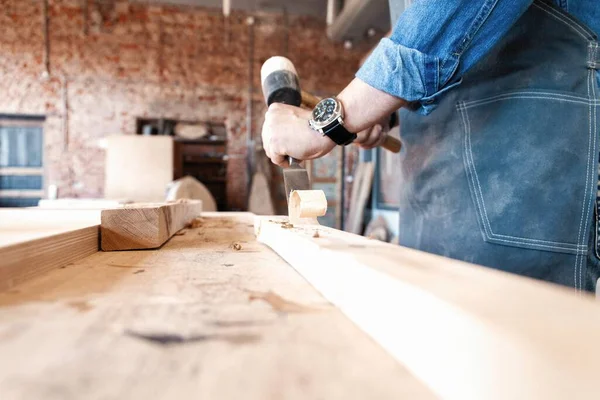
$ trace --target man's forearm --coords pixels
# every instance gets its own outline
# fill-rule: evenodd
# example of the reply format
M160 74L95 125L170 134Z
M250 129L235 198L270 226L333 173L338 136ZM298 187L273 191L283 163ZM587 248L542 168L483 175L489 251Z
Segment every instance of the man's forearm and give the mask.
M376 124L383 118L407 104L405 100L393 96L370 86L359 79L355 78L337 97L344 107L344 124L347 130L354 133L359 132Z

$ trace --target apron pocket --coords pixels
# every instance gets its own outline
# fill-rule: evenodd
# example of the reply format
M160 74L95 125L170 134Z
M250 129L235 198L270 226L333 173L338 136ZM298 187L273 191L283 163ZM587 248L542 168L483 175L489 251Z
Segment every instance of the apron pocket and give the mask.
M509 246L573 254L586 254L587 222L591 219L590 210L593 182L595 137L591 129L592 105L587 98L563 93L529 90L505 93L474 101L457 103L463 126L463 159L471 195L485 241Z

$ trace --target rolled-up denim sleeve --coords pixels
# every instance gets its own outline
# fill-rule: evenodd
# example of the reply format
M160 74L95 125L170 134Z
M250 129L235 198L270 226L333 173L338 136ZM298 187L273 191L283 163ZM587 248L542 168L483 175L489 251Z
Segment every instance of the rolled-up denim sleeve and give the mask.
M462 75L485 55L506 33L531 4L534 0L415 0L400 16L390 37L382 39L355 76L375 88L415 104L417 111L423 114L428 114L433 110L443 93L460 84Z

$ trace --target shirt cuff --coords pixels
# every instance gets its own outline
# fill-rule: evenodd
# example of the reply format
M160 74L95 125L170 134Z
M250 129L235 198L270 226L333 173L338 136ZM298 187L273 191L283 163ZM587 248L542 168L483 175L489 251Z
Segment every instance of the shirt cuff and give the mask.
M439 59L421 52L396 43L388 38L384 38L374 50L355 76L372 87L412 103L416 107L410 107L422 114L428 114L435 109L440 94L461 82L457 82L441 90L439 88Z

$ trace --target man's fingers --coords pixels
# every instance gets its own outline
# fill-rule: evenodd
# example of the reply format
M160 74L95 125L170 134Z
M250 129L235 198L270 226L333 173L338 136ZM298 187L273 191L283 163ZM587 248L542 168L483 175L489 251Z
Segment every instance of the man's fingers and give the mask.
M382 131L382 127L381 126L377 124L372 129L370 134L368 138L365 142L364 145L370 147L374 147L381 136Z
M283 155L277 154L275 154L270 157L271 161L275 164L282 167L286 167L289 166L288 157Z

